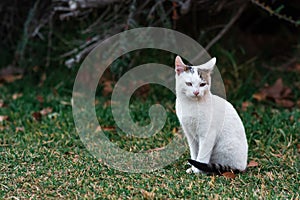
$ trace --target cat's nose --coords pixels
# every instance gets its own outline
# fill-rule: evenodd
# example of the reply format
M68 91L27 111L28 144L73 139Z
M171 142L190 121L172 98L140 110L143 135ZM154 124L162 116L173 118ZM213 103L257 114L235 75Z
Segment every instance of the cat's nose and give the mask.
M200 91L195 91L192 93L196 96L198 96L199 92Z

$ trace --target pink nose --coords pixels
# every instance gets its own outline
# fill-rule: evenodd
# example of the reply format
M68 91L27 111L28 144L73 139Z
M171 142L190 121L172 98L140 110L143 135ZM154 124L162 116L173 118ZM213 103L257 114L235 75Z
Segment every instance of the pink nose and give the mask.
M199 93L199 91L194 91L193 93L196 97Z

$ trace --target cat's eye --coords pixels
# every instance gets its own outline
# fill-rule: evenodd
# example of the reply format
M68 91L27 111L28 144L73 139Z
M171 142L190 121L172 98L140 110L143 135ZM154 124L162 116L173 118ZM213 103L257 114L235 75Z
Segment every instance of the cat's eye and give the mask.
M204 87L206 84L207 83L200 83L200 87Z
M186 82L187 87L188 86L192 86L192 83L190 82Z

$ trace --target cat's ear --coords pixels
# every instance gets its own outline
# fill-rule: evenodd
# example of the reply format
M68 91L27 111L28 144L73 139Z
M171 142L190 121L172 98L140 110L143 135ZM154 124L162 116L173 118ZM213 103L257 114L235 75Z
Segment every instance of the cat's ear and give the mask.
M178 75L179 75L183 72L184 72L186 66L183 62L180 56L176 56L175 61L175 70Z
M214 57L207 62L201 65L197 66L196 67L202 70L206 70L207 71L212 72L214 67L216 63L216 58Z

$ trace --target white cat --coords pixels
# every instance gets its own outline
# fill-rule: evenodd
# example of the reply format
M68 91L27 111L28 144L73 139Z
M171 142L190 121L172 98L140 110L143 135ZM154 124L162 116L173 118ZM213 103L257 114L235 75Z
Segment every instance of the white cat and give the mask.
M224 99L212 94L210 90L211 86L211 74L217 58L213 58L206 63L198 66L186 66L178 55L175 60L176 82L176 113L188 142L191 158L188 162L193 166L187 170L188 173L195 172L193 173L221 174L227 171L240 172L246 169L247 163L248 145L243 124L238 114L232 105Z

